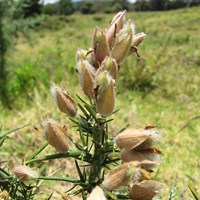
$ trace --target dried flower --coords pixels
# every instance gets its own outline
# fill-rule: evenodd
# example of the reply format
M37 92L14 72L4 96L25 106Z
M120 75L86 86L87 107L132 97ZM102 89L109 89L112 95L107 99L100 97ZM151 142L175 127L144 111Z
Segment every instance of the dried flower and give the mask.
M23 181L27 180L36 179L38 178L38 173L36 171L29 167L25 165L21 165L16 167L15 167L13 171L16 176L21 180Z
M104 193L101 187L97 186L92 190L92 191L87 199L88 200L106 200L106 198Z
M9 193L5 190L4 190L0 192L0 200L7 200L9 196Z
M138 47L141 42L146 38L146 34L142 32L140 33L139 33L133 36L132 42L132 46Z
M145 129L141 131L147 134L149 134L149 137L142 143L135 148L135 150L143 150L151 148L159 141L161 137L160 133L152 129Z
M130 162L121 165L109 171L109 172L104 179L103 183L104 187L108 190L114 190L126 185L131 181L137 181L140 177L141 176L140 171L140 163L138 162Z
M115 44L111 52L112 56L116 59L117 63L119 63L128 55L129 55L131 48L132 36L133 38L134 24L130 21L128 21L126 25L122 28L116 36Z
M117 33L119 32L123 25L126 11L120 11L122 12L118 12L113 18L108 29L107 30L105 34L106 34L107 42L108 40L109 45L112 45L113 41L115 38Z
M77 55L76 57L77 63L81 60L85 60L89 62L89 65L90 63L93 67L95 64L95 58L93 49L89 48L91 49L86 50L80 49L77 51Z
M98 28L96 28L93 34L93 46L95 57L97 63L101 64L101 63L104 59L105 57L110 55L110 52L107 40L106 41L106 37L103 31Z
M62 153L66 153L69 149L69 143L66 135L66 131L65 128L60 127L58 124L51 119L44 117L42 123L42 125L44 129L46 138L49 144L55 148L58 152Z
M57 85L56 84L52 84L50 89L52 96L58 107L60 111L72 117L76 116L77 112L77 110L75 106L75 104L73 100L69 95L66 89L62 88L61 88Z
M145 154L142 152L138 152L133 149L130 150L126 150L121 153L121 158L123 162L126 162L137 161L141 162L141 168L146 169L148 170L153 168L157 166L157 162L153 162L158 160L158 157L156 156L153 158L155 159L149 160L149 156Z
M151 135L150 133L140 129L137 129L129 128L115 137L115 141L117 146L120 148L128 150L132 149L138 146L150 137Z
M114 81L107 71L103 71L99 73L97 73L95 86L96 84L94 91L95 89L96 106L97 112L104 116L107 116L113 112L115 105L115 92Z
M129 195L131 200L152 200L152 198L156 195L161 193L164 186L165 185L159 182L150 180L146 180L133 185L129 193Z
M94 84L95 74L95 70L91 64L86 60L84 60L80 59L77 64L77 69L79 76L81 86L84 93L84 94L90 98L94 98L94 88L93 90Z
M108 71L111 76L114 80L116 80L118 72L118 65L116 61L116 60L111 57L108 56L106 57L105 58L101 65L104 70Z

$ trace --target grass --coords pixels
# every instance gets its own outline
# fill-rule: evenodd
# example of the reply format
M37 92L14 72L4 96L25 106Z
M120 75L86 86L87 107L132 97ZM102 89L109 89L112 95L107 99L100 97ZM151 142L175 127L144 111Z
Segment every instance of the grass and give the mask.
M192 120L200 115L200 106L199 102L200 96L199 88L200 82L200 29L198 25L200 8L196 8L184 9L174 11L160 12L128 13L127 18L133 19L136 24L136 32L146 32L147 37L139 49L141 57L138 61L135 55L130 56L121 66L117 87L119 94L117 98L117 108L120 108L110 130L113 134L127 124L134 127L144 127L148 125L156 125L163 135L161 142L159 146L163 153L163 161L156 179L166 183L167 187L166 193L168 193L176 178L176 195L172 199L192 199L188 184L199 193L200 186L199 182L200 152L199 147L200 139L199 135L200 129L199 118ZM67 123L63 117L52 104L52 100L50 96L48 87L52 81L66 85L70 93L75 97L75 92L81 94L77 77L75 73L75 53L78 48L87 48L91 46L91 36L95 25L105 28L113 15L99 15L73 15L69 17L49 17L34 29L28 31L29 41L20 34L16 40L15 48L11 51L8 57L9 70L11 71L9 86L13 98L12 111L4 108L0 115L0 125L3 125L3 129L9 129L32 123L29 127L13 133L4 145L0 155L6 158L11 156L14 163L20 163L23 158L28 156L36 147L42 145L43 135L40 130L35 132L34 127L40 128L40 120L43 115L51 115L60 122ZM66 170L73 169L71 161L63 161L57 164L53 161L49 170L51 172L61 167ZM67 186L58 185L54 189L61 187L64 192ZM69 134L75 134L72 129ZM52 151L49 147L46 152ZM50 195L52 189L48 189Z

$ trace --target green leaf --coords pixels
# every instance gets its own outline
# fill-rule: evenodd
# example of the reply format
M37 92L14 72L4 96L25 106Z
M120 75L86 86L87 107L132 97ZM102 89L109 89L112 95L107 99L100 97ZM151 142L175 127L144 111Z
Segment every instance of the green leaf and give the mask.
M200 200L200 198L198 197L196 192L189 186L188 187L190 190L195 200Z
M77 169L77 171L79 175L81 182L85 182L84 176L83 175L78 164L77 160L75 160L75 164Z
M27 125L26 125L16 128L10 130L2 133L2 135L0 135L0 140L1 140L11 133L23 128L29 125L28 123Z

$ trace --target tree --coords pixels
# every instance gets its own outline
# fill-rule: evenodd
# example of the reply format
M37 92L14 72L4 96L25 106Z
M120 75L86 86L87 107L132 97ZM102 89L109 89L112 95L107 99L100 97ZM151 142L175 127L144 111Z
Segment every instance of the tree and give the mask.
M38 14L41 14L42 8L42 3L41 5L40 0L22 0L24 5L23 4L24 17L27 18L25 17L30 17L34 16Z
M58 14L63 15L69 15L74 13L75 9L72 2L70 1L72 0L60 0L58 3Z

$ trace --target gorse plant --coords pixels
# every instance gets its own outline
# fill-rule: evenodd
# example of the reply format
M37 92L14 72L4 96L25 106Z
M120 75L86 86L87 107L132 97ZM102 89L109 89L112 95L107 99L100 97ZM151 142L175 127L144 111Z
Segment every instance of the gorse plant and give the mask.
M20 181L26 185L26 180L34 179L39 180L57 180L75 183L68 193L74 195L82 194L82 199L88 199L92 200L99 199L119 199L148 200L152 199L155 195L160 193L164 184L151 180L151 173L160 161L160 151L154 147L161 135L154 130L155 126L147 126L143 129L127 128L123 128L119 131L111 135L109 132L109 123L114 120L114 115L117 111L115 105L117 78L119 76L120 64L126 57L132 53L138 54L138 46L144 39L146 35L143 33L135 34L135 26L131 20L125 21L125 10L114 16L108 28L105 32L98 28L95 28L92 40L92 47L87 50L78 49L76 58L77 64L77 72L79 77L82 90L87 98L81 98L78 94L77 97L80 103L76 103L69 94L67 90L55 84L51 84L51 93L60 111L68 115L80 137L78 141L68 135L68 127L62 126L49 117L44 117L42 123L47 141L43 146L26 159L22 165L15 167L14 172ZM60 158L74 158L78 176L78 178L70 177L66 177L42 176L27 165L48 160ZM59 153L40 157L38 156L45 148L49 144L54 147Z

